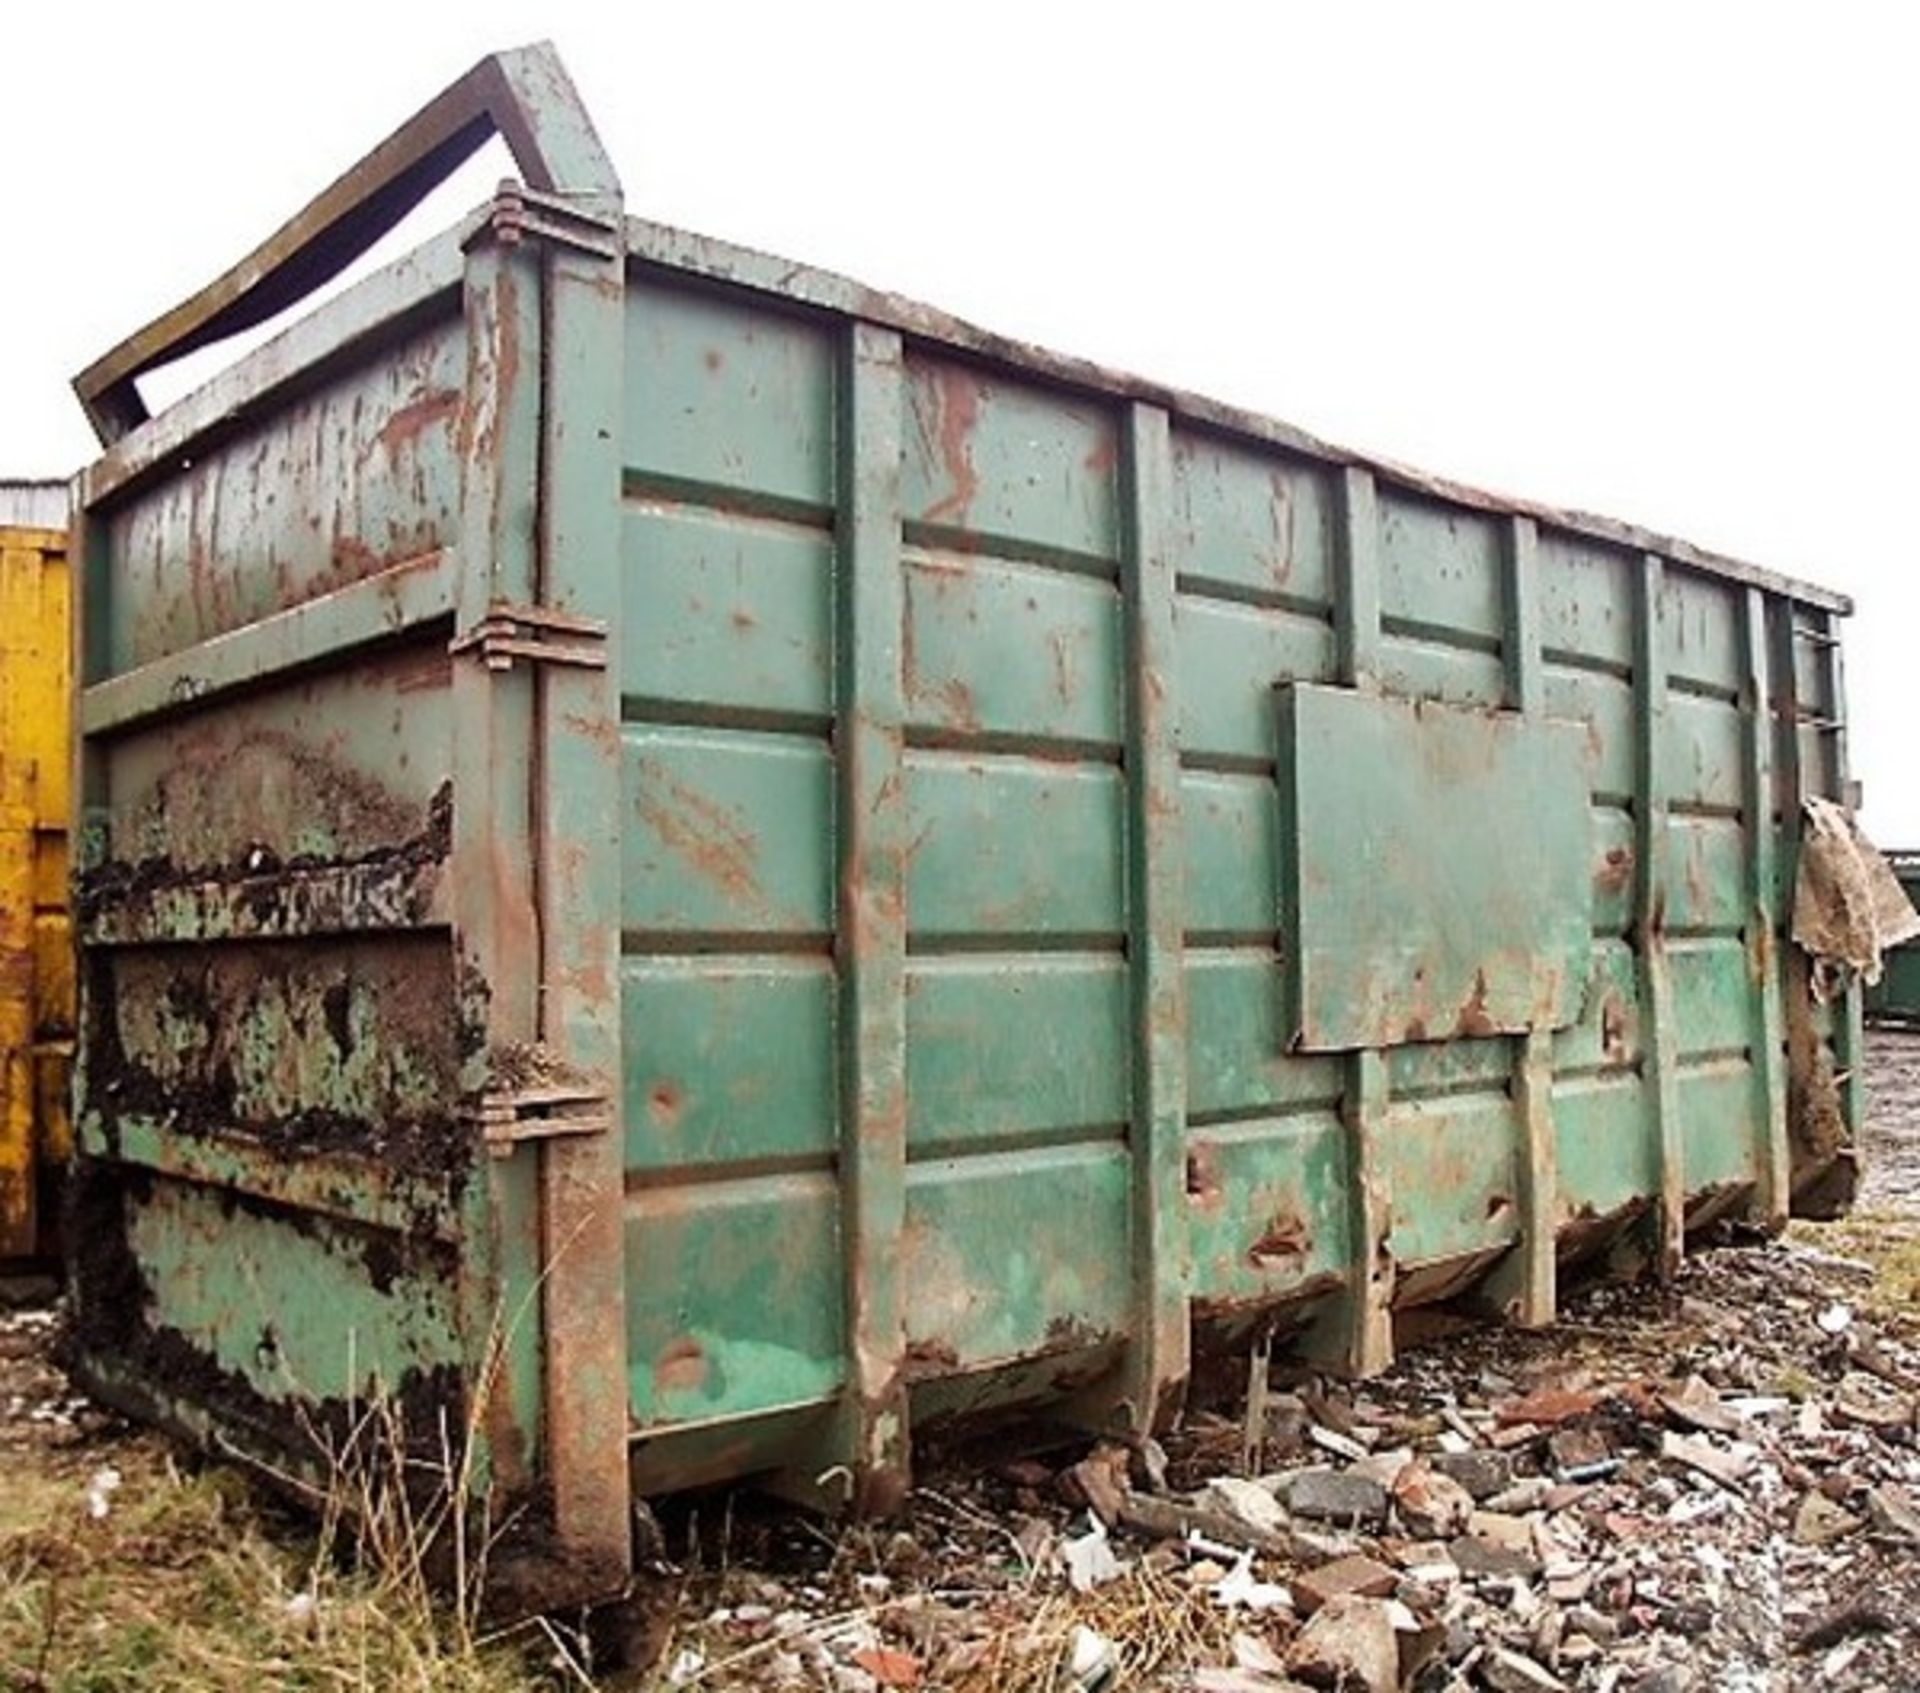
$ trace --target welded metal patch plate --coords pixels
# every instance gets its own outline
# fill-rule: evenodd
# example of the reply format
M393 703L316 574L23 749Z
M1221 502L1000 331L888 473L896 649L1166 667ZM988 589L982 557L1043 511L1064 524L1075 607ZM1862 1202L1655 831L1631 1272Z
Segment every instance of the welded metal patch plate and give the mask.
M1590 945L1590 819L1587 738L1583 724L1296 684L1278 691L1282 839L1280 899L1286 1027L1294 1050L1343 1050L1564 1027L1578 1012Z

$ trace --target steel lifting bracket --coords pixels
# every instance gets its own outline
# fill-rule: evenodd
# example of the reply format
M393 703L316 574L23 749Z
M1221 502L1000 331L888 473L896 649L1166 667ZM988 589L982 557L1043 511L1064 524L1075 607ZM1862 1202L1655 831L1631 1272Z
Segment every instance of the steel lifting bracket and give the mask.
M495 602L478 622L452 640L449 653L476 652L489 670L510 670L516 658L602 670L607 667L607 623L542 607Z
M510 179L501 182L483 223L463 243L468 250L490 238L509 248L531 238L611 261L622 257L622 231L619 223L589 212L565 197L538 192Z
M468 1116L480 1126L481 1137L495 1157L505 1157L519 1143L610 1132L615 1123L604 1091L563 1087L533 1088L510 1091L495 1091L482 1094Z

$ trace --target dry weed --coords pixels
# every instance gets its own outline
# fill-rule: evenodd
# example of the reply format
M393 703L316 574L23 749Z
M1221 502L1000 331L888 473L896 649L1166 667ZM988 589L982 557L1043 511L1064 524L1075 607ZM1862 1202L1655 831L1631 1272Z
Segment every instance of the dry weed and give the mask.
M413 1578L364 1559L338 1559L286 1519L235 1471L186 1469L155 1439L145 1437L16 1458L0 1491L0 1685L15 1693L258 1693L262 1687L443 1693L525 1693L530 1688L568 1686L565 1676L532 1670L521 1644L475 1639L423 1597ZM90 1515L87 1497L98 1469L109 1462L121 1476L102 1516Z
M478 1395L466 1426L409 1431L393 1398L376 1390L351 1408L345 1429L308 1428L316 1460L306 1474L272 1472L279 1489L305 1497L310 1514L297 1520L236 1469L183 1467L160 1440L144 1436L16 1456L0 1493L0 1688L10 1693L101 1693L121 1689L257 1693L261 1686L412 1693L510 1693L591 1685L577 1643L537 1622L507 1635L488 1635L480 1624L488 1560L496 1535L474 1467L472 1431L486 1406Z

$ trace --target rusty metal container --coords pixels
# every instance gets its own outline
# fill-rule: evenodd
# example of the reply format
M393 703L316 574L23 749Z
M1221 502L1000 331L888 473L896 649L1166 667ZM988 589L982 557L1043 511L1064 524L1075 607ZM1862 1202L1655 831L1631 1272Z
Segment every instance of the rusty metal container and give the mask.
M541 48L489 58L210 288L106 356L77 382L104 445L82 486L80 1215L73 1266L82 1368L103 1397L288 1467L369 1391L391 1393L421 1429L471 1430L494 1496L536 1501L556 1593L624 1571L633 1495L741 1476L872 1509L900 1499L917 1430L1010 1406L1140 1430L1176 1415L1198 1356L1268 1329L1336 1368L1379 1370L1405 1312L1443 1300L1544 1324L1570 1263L1672 1269L1693 1229L1732 1212L1775 1227L1849 1155L1860 1004L1815 1010L1782 926L1802 794L1848 791L1836 636L1845 599L1623 524L1509 502L1337 450L1280 424L1007 341L832 276L624 216L618 182L556 61ZM527 179L151 419L136 378L298 300L496 129Z
M58 482L0 481L0 1265L46 1259L56 1250L57 1184L70 1149L67 1103L68 1065L72 1047L73 979L68 909L70 649L65 485Z
M1889 1024L1920 1025L1920 942L1909 942L1885 953L1881 981L1865 990L1864 1009L1868 1020ZM1886 858L1910 900L1920 906L1920 850L1908 849L1887 852Z

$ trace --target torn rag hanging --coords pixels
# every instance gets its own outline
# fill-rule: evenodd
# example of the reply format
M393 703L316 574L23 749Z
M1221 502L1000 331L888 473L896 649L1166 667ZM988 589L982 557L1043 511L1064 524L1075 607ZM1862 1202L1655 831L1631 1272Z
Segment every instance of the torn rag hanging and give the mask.
M1920 918L1889 866L1846 808L1825 798L1809 797L1802 802L1804 823L1791 923L1792 939L1815 959L1812 983L1815 999L1824 1004L1841 990L1850 972L1870 985L1880 980L1883 951L1920 935Z

